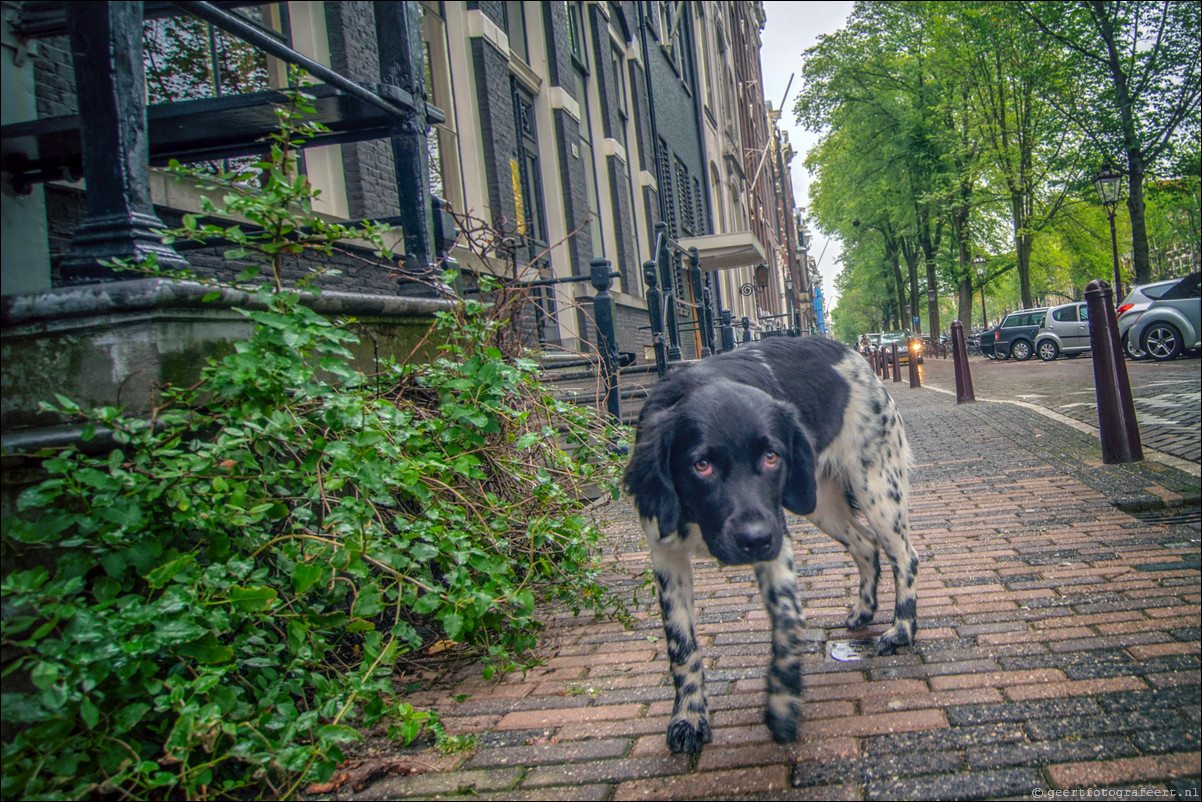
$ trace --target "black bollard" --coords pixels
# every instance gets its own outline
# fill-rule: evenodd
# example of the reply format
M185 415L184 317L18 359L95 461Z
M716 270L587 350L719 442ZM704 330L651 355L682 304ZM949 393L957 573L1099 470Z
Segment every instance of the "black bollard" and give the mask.
M657 267L656 262L647 260L644 264L644 279L647 287L646 297L656 364L658 376L662 378L666 375L668 358L668 353L663 330L663 316L662 295L658 288Z
M911 388L921 387L921 382L918 370L917 359L912 355L908 360L909 380Z
M968 362L965 339L963 332L963 324L957 319L951 323L951 344L955 378L957 403L976 401Z
M1119 340L1111 286L1103 280L1094 280L1088 284L1085 293L1090 323L1090 335L1103 462L1109 465L1143 460L1142 447L1127 372Z
M732 322L732 314L730 310L722 309L720 315L721 325L720 329L721 333L722 350L725 352L734 350L735 346L735 337L734 328Z
M621 422L618 382L618 358L614 322L614 302L608 291L612 286L610 263L606 258L592 260L590 265L591 269L590 280L597 292L594 298L594 318L597 330L597 343L601 359L600 366L605 387L605 404L608 412L615 422Z
M900 367L897 349L897 343L892 343L892 378L893 382L900 382ZM909 360L913 358L912 354L909 358Z

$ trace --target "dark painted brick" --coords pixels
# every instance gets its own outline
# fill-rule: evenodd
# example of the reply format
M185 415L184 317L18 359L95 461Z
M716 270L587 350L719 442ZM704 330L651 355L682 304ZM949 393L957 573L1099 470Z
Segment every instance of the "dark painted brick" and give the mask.
M886 755L912 751L921 752L948 751L1023 740L1026 736L1020 722L998 722L986 724L964 726L940 730L882 735L865 738L862 744L865 756Z
M1024 721L1030 718L1061 718L1102 713L1101 708L1090 699L1055 699L1011 704L997 704L971 705L951 708L947 710L948 721L954 726L1001 721Z
M1145 753L1185 752L1198 751L1200 738L1197 728L1192 726L1171 727L1165 721L1162 728L1135 733L1132 737L1136 745Z
M1058 739L1077 736L1083 732L1100 735L1120 734L1154 729L1163 725L1163 717L1153 716L1141 712L1125 711L1106 715L1094 715L1077 718L1058 718L1036 719L1026 722L1025 726L1031 738L1037 740Z
M971 768L997 768L1009 766L1042 766L1054 763L1100 760L1137 755L1138 751L1128 739L1117 737L1056 741L1039 741L1031 743L1013 743L970 749L965 752L965 760Z
M1027 796L1033 789L1042 785L1038 772L1033 769L1007 769L950 775L883 781L870 784L867 789L867 798L872 800L923 799L990 799L1014 796Z

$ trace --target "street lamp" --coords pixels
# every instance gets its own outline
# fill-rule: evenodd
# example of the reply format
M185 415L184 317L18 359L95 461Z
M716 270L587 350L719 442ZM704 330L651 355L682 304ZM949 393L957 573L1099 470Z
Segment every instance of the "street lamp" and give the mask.
M979 273L981 282L980 287L981 291L982 309L982 322L983 328L988 328L987 318L985 304L985 267L988 261L985 257L979 255L971 262Z
M1109 218L1112 241L1112 247L1114 274L1114 297L1116 301L1122 297L1115 222L1116 208L1121 196L1123 175L1115 170L1107 159L1103 164L1101 170L1092 180L1099 197L1106 209Z
M791 276L786 276L784 283L786 292L788 331L791 337L794 321L794 298L793 293L794 285Z

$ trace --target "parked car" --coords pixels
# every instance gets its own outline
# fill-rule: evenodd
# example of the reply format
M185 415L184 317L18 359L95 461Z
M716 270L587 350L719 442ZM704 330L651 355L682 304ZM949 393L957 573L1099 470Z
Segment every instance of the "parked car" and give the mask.
M1011 313L1002 322L995 334L995 353L998 359L1006 359L1012 356L1018 361L1024 361L1030 358L1034 352L1035 337L1043 324L1048 308L1042 307L1034 309L1024 310Z
M1168 290L1181 280L1177 278L1155 282L1133 288L1116 310L1120 340L1125 353L1133 360L1145 359L1147 355L1140 347L1138 342L1129 338L1128 333L1135 321L1152 302L1158 299Z
M898 364L908 364L910 354L914 354L918 364L923 364L923 342L919 339L910 336L908 332L883 332L880 336L880 346L887 355L891 355L893 343L898 345Z
M995 349L996 335L999 325L995 325L987 328L975 336L979 338L979 345L980 353L990 359L997 359Z
M1193 273L1181 280L1148 306L1139 316L1129 329L1128 336L1140 344L1141 349L1157 361L1172 360L1186 351L1196 350L1201 347L1200 333L1202 326L1202 273Z
M1083 302L1075 302L1051 308L1047 313L1042 325L1035 335L1035 352L1042 361L1052 361L1062 354L1071 358L1091 349L1090 330L1087 305Z

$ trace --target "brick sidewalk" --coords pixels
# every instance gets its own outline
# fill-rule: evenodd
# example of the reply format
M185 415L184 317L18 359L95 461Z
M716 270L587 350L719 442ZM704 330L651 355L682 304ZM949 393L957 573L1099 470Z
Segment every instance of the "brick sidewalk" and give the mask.
M664 737L673 695L653 592L642 584L647 560L638 526L625 502L607 508L610 580L636 599L636 629L549 614L544 666L489 683L467 670L456 687L411 700L438 708L449 733L478 734L476 750L449 758L410 749L400 759L439 770L382 779L353 798L626 799L920 799L1027 798L1037 789L1145 788L1197 794L1199 770L1200 602L1199 542L1196 524L1173 528L1142 522L1112 505L1115 499L1197 497L1197 480L1154 465L1105 467L1091 459L1087 436L1029 410L1003 404L956 405L934 391L890 388L905 416L914 450L913 542L921 557L918 643L897 656L844 663L825 658L826 642L851 637L840 627L857 581L854 567L843 548L800 519L791 519L806 625L805 704L799 744L775 746L762 722L770 633L751 568L697 563L698 634L704 652L714 739L697 758L668 754ZM885 631L891 611L891 579L885 578L873 635Z

